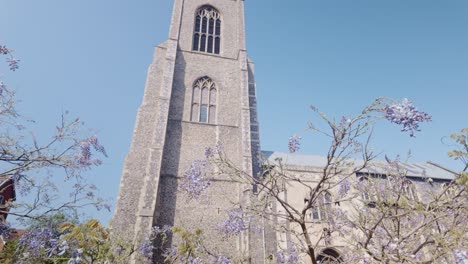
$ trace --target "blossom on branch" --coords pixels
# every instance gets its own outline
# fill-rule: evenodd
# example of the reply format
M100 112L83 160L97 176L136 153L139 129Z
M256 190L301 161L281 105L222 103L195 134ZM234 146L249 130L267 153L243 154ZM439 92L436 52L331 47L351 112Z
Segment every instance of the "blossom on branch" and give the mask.
M220 228L221 232L225 234L224 235L228 236L233 235L238 235L242 232L247 229L247 224L244 220L244 217L243 212L241 208L236 208L228 211L227 210L228 215L226 219L221 223Z
M204 178L203 172L207 165L205 160L195 160L185 172L184 174L184 178L181 183L180 188L188 194L190 198L198 198L206 188L210 185L210 181Z
M290 153L294 153L298 151L300 148L300 143L301 137L297 135L293 135L293 136L289 138L288 143L288 148Z
M424 112L418 111L411 101L406 98L404 98L401 103L395 103L384 108L385 118L391 122L399 125L403 125L402 131L409 131L411 137L415 137L414 136L415 131L419 131L419 123L431 121L431 116Z

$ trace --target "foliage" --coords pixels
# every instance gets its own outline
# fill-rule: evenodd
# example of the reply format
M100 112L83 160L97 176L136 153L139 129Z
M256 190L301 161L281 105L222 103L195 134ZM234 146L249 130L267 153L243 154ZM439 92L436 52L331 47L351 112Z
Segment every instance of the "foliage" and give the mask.
M459 177L457 179L457 183L465 187L468 187L468 128L462 128L459 134L455 133L451 134L450 138L456 143L456 148L448 152L448 156L452 158L461 162L462 164L462 169L459 173Z
M73 212L84 206L93 205L98 209L110 209L101 198L96 195L97 190L96 186L87 183L82 173L103 163L97 155L107 156L106 151L95 135L87 135L84 131L83 124L79 118L69 118L67 111L63 114L57 126L50 131L54 133L50 139L42 142L46 135L40 135L39 139L27 127L32 121L23 119L17 110L15 92L7 86L4 82L0 81L0 180L4 181L11 179L16 191L17 200L7 200L5 206L0 207L0 212L23 219L47 219L48 215ZM19 67L19 60L13 57L13 51L0 43L0 55L7 56L7 61L10 71L16 71ZM58 190L57 182L61 182L61 186L68 186L71 190L68 198ZM12 185L8 185L0 191L4 191Z
M377 156L369 147L374 123L382 118L399 126L413 138L422 122L431 121L431 117L426 113L420 111L407 99L397 102L391 99L379 98L355 116L343 117L337 121L328 118L315 107L311 108L326 125L326 129L320 129L311 122L309 130L325 136L330 140L329 148L318 174L310 179L298 176L288 170L288 164L280 159L267 166L262 178L249 175L235 165L219 146L216 151L207 148L206 162L198 175L204 175L205 183L210 181L207 168L215 168L210 170L211 175L227 175L233 180L246 185L256 186L255 192L251 192L250 202L237 204L235 213L229 217L239 222L246 223L251 216L262 217L266 220L274 218L279 224L262 227L274 229L277 233L290 234L291 239L286 241L287 247L277 253L275 257L276 263L299 263L305 254L311 263L319 263L320 250L333 242L348 243L348 250L340 257L327 256L329 261L355 263L450 263L454 258L454 252L460 252L460 257L467 246L466 228L463 221L468 217L466 205L467 199L462 172L456 181L442 186L430 179L422 183L427 191L421 194L422 199L418 199L411 190L411 182L399 161L387 159L387 163L374 161ZM461 150L453 151L448 155L466 162L466 130L462 130L462 135L452 135L453 139L462 146ZM305 193L303 206L288 200L284 192L289 188L293 188L297 192ZM288 146L292 154L299 149L301 136L295 135L289 139ZM366 175L368 170L381 172L377 174L370 174L361 181L356 180L356 175ZM220 223L228 230L245 225ZM240 235L245 230L236 228L236 232L227 232L233 235ZM198 198L203 190L191 198ZM192 181L189 176L183 180ZM333 205L331 200L328 196L333 196Z
M103 226L95 219L91 219L81 224L74 221L70 221L61 215L51 217L51 221L33 221L28 228L28 231L17 240L11 240L7 242L7 249L0 254L0 259L4 259L6 263L29 263L33 264L38 263L66 263L70 264L79 263L83 264L94 263L109 263L124 264L128 263L131 256L135 252L131 243L116 239L111 240L109 236L110 230Z

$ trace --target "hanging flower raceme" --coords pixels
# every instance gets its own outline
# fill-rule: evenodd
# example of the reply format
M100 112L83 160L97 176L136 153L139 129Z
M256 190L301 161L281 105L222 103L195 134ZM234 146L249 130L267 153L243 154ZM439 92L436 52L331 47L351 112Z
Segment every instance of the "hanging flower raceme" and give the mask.
M294 153L298 151L300 148L300 143L301 137L297 135L293 135L293 136L289 138L288 143L288 148L290 153Z
M424 112L418 111L414 105L408 99L404 98L402 102L393 104L385 107L384 110L385 118L391 122L399 125L403 125L402 131L409 131L411 137L415 137L414 136L415 131L419 131L419 123L427 121L425 122L431 121L431 116Z
M344 198L347 195L351 188L351 184L349 180L348 179L344 179L339 185L338 191L340 198Z
M188 194L190 198L197 198L201 195L204 190L208 188L210 184L209 180L204 178L204 174L203 172L206 167L207 163L205 160L195 160L185 172L184 174L184 178L180 186L180 188Z
M287 250L277 252L276 257L276 264L298 264L299 262L299 255L296 247L294 245Z
M228 211L227 210L228 215L226 219L220 224L220 229L223 234L227 236L233 235L237 235L247 229L247 223L245 222L243 213L242 209L238 208L234 209L232 209Z

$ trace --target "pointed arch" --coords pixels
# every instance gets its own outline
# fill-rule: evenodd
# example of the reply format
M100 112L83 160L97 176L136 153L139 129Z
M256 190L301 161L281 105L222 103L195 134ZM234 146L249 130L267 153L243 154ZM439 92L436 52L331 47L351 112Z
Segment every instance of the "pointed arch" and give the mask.
M219 11L215 8L209 5L205 5L200 7L195 14L195 18L193 38L193 43L192 50L195 51L210 53L215 54L220 54L221 22L221 17Z
M191 117L191 121L196 122L205 123L209 123L213 124L216 123L217 92L217 88L215 83L207 75L196 80L193 85L192 92L192 98Z
M329 212L331 211L332 201L332 197L330 193L328 192L324 192L317 197L313 207L312 207L308 213L308 218L309 218L315 221L324 221L328 219L329 217Z
M317 263L320 264L336 264L343 263L343 260L339 253L334 249L332 248L325 248L317 257Z

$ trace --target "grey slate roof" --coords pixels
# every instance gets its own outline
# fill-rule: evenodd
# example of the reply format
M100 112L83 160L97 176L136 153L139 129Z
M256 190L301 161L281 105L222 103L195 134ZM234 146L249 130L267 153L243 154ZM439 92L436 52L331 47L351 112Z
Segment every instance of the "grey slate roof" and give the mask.
M454 180L456 173L437 164L431 162L415 163L399 162L399 167L407 171L407 176L412 177L430 178L444 180ZM311 167L323 167L326 163L326 157L317 155L306 155L302 154L267 151L262 151L262 155L265 161L271 164L275 164L277 158L282 159L283 163L290 166ZM384 166L388 164L386 161L373 161L374 166L372 166L363 171L364 172L380 174L386 174ZM360 163L363 161L356 160L355 165Z

